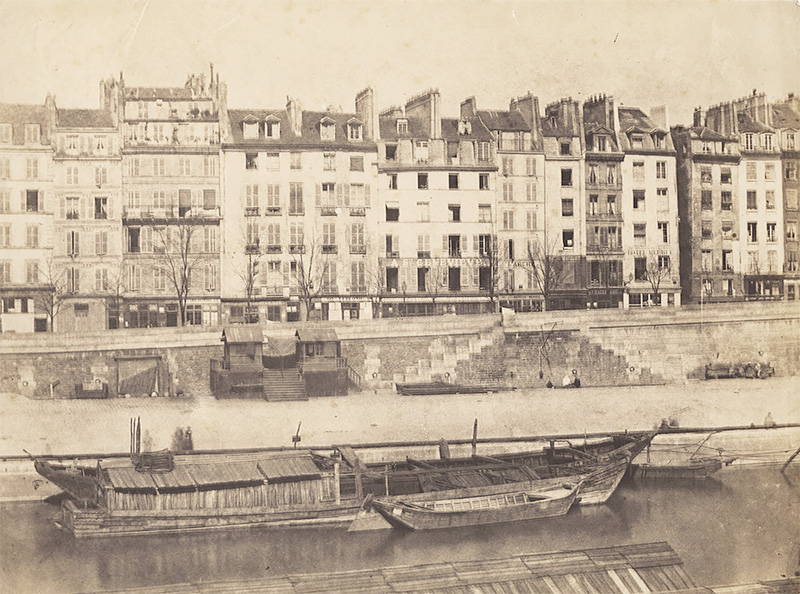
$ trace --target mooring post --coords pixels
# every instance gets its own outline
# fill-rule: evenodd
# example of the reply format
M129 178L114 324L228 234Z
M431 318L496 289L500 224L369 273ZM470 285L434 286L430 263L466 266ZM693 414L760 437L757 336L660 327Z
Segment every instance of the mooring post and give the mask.
M477 417L474 422L473 432L472 445L472 455L474 458L477 454L477 441L478 421Z

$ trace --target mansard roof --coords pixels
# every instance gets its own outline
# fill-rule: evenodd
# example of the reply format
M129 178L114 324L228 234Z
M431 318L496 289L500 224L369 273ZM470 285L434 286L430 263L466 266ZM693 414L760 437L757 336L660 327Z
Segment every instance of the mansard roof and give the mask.
M490 141L494 139L491 132L479 118L474 117L472 118L469 117L465 118L442 118L442 138L449 141L470 140ZM471 130L467 133L461 133L459 123L465 120L471 124Z
M767 133L774 132L774 130L768 126L754 119L748 114L744 112L737 113L738 128L740 133Z
M47 113L44 105L28 104L20 104L0 103L0 123L12 124L12 144L21 145L25 143L25 124L38 124L42 126L42 134L47 123Z
M791 106L784 103L772 104L772 121L775 128L780 129L800 130L800 112L794 110Z
M520 112L516 111L478 110L478 115L484 124L489 130L496 131L515 131L530 132L530 126L526 123L524 118Z
M111 114L107 110L93 109L58 109L57 114L57 127L62 128L115 128Z
M370 141L348 141L347 126L352 123L361 123L360 117L353 113L301 111L302 117L301 133L297 137L292 130L289 115L286 109L229 109L228 114L232 132L232 140L224 144L265 144L263 145L288 144L304 145L313 144L335 147L348 146L364 146L367 151L371 145ZM269 138L261 136L257 138L244 138L242 123L254 123L267 121L276 121L280 123L280 138ZM331 122L336 128L335 140L331 141L322 140L320 134L320 127L323 122Z

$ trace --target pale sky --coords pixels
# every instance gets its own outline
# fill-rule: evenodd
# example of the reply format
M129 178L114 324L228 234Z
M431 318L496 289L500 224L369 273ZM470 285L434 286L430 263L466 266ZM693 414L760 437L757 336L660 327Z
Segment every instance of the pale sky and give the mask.
M413 1L372 1L138 0L0 0L0 102L42 103L48 90L56 95L59 107L98 107L98 81L121 70L130 86L182 86L188 72L207 72L209 61L227 84L229 107L278 108L285 106L287 94L298 98L305 109L317 110L332 104L353 112L355 94L369 84L375 89L379 110L434 86L441 90L445 116L457 116L460 102L474 94L480 109L507 109L510 98L530 91L540 97L540 107L565 95L580 99L599 93L615 96L622 104L645 108L666 103L672 123L691 123L692 110L760 90L775 100L800 91L800 5L789 0L729 0Z

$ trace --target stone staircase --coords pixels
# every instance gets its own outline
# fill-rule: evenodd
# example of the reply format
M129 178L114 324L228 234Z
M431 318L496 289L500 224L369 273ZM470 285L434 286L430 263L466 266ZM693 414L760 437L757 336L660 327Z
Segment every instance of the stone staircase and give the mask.
M439 337L432 341L427 357L418 360L416 365L406 367L404 374L395 374L392 380L396 383L410 383L440 381L456 383L462 380L460 370L469 365L470 360L482 353L485 348L496 347L505 339L502 327L492 326L473 334L455 335Z
M308 400L304 380L296 368L280 370L263 369L263 394L265 399L269 401L291 401Z

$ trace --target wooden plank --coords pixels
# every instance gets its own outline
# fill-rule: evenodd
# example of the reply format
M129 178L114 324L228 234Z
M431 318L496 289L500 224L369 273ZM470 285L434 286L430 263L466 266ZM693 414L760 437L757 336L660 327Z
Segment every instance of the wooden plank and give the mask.
M506 559L483 560L464 562L456 562L452 563L455 573L464 584L470 584L501 581L511 581L530 578L531 573L527 566L517 557Z

